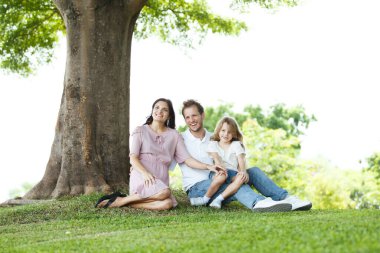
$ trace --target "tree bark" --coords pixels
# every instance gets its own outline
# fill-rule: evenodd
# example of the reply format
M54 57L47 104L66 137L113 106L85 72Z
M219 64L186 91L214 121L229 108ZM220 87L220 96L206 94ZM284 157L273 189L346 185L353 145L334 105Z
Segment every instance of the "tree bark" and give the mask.
M146 1L142 0L54 0L65 22L67 34L67 58L63 93L50 157L42 180L24 196L24 199L43 199L68 195L87 194L100 191L105 193L118 189L123 189L127 187L129 178L129 146L130 70L131 44L134 27L139 14Z

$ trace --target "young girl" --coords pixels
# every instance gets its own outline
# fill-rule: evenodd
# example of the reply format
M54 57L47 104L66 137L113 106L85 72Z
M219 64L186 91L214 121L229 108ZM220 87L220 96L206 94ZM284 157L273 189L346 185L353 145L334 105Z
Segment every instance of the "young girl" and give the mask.
M243 137L235 120L230 117L223 117L218 123L215 130L208 147L208 153L213 159L216 166L232 170L228 173L233 175L231 184L219 195L210 203L210 206L216 208L221 208L221 204L223 200L232 195L241 187L241 185L248 181L246 170L245 150L243 144ZM205 205L218 190L221 185L227 180L227 173L221 171L217 173L211 171L210 175L212 181L210 186L204 197L194 198L190 199L192 205Z

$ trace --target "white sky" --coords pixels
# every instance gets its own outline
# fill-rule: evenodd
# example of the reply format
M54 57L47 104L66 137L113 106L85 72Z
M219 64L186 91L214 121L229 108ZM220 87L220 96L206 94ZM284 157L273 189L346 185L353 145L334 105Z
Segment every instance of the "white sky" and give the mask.
M186 54L178 48L151 39L133 42L131 85L131 128L143 123L154 100L160 97L171 98L178 113L182 101L192 97L206 106L217 106L220 101L233 102L238 112L247 104L259 105L265 108L276 103L284 103L288 106L303 105L309 114L314 113L319 120L308 129L303 140L303 157L310 158L322 156L341 168L360 168L358 161L380 150L380 118L378 114L380 103L378 88L380 84L380 55L379 16L380 0L304 0L303 5L290 9L283 9L274 14L254 7L250 17L246 17L250 30L238 37L209 36L204 43L195 50L188 50ZM23 182L38 182L42 177L49 157L62 90L65 59L65 42L57 50L56 60L51 64L40 68L37 74L26 79L11 75L0 74L0 166L1 170L0 187L0 201L6 200L11 189L19 188ZM177 126L184 123L177 113ZM213 0L220 3L227 1Z

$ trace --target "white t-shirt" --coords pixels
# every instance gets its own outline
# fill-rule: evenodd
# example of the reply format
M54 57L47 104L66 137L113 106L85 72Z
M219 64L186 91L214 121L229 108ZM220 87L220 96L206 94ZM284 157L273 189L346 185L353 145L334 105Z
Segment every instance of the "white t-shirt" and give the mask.
M205 136L202 140L193 136L188 129L182 133L184 140L185 145L187 149L191 156L197 160L207 164L213 164L213 160L209 156L207 152L207 148L210 141L211 133L207 132L207 129ZM208 179L209 174L209 170L196 169L189 167L184 163L179 164L183 177L183 187L186 192L189 189L195 184L201 181Z
M207 150L207 152L216 152L221 158L224 163L223 166L227 169L238 171L238 156L241 154L245 154L245 151L240 141L232 141L230 145L226 151L218 144L218 141L210 141Z

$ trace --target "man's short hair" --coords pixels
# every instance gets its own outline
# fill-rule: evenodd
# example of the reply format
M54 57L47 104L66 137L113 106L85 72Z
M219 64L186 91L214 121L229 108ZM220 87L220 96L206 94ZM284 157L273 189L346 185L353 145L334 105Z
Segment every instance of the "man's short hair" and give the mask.
M192 99L190 99L183 102L182 114L184 118L184 111L185 109L190 107L192 106L196 106L197 108L199 113L202 114L204 113L204 109L202 105L197 101Z

